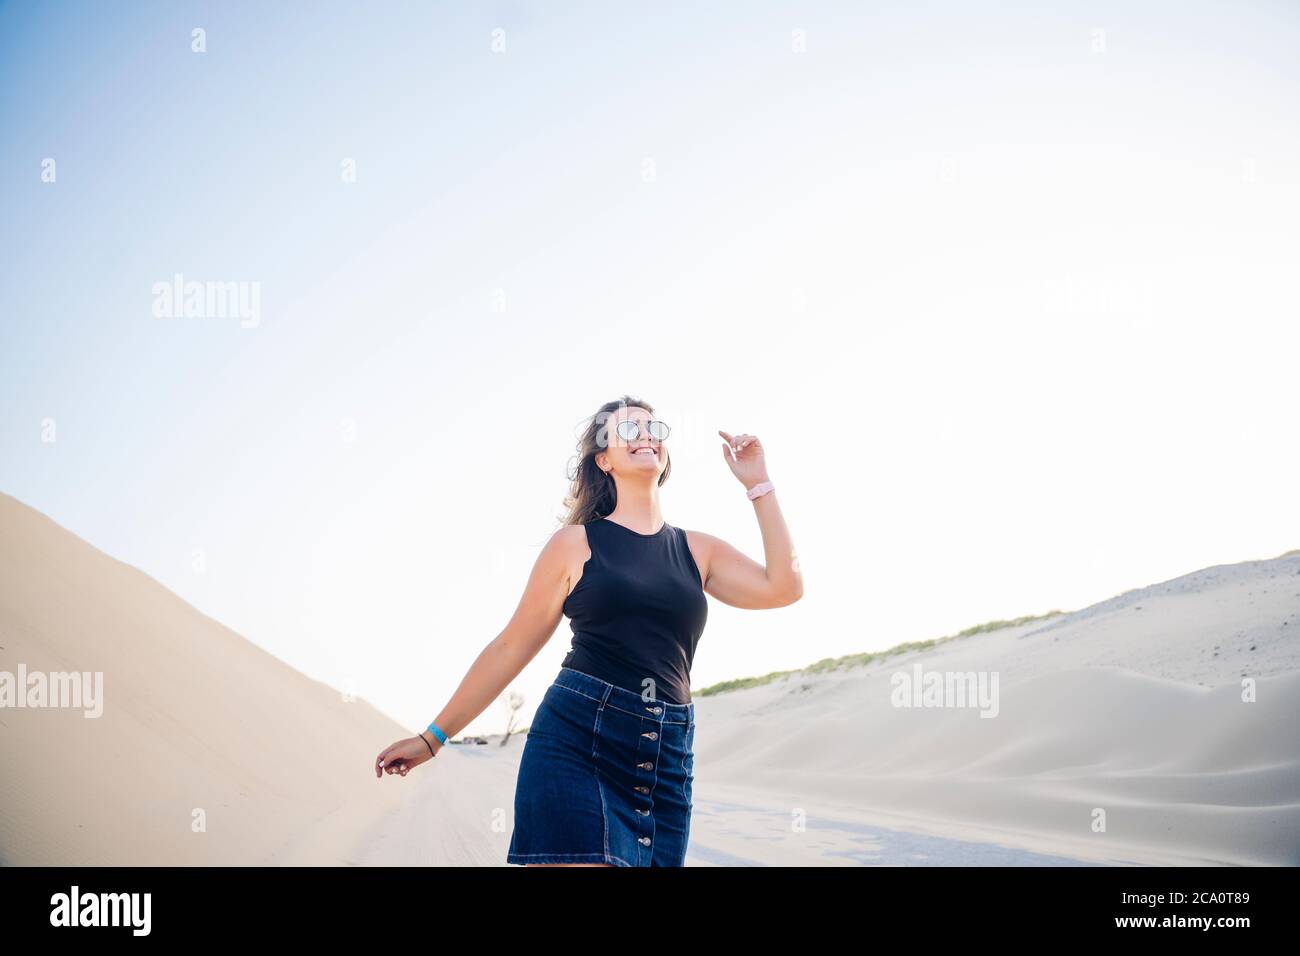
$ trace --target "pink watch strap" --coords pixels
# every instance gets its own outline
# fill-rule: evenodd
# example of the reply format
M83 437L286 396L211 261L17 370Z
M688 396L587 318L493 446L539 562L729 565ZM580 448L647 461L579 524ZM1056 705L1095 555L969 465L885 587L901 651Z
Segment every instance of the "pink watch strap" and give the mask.
M747 491L747 497L752 500L774 490L774 484L770 481L763 481Z

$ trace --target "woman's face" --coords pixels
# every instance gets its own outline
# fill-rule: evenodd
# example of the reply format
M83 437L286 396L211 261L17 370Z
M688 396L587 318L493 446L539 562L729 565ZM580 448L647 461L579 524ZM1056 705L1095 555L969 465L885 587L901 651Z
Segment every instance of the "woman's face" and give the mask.
M666 441L659 441L649 436L647 423L656 419L652 414L639 407L625 407L612 412L603 429L604 437L607 444L605 451L598 455L597 462L607 469L624 476L643 475L657 477L666 463ZM632 421L637 423L638 433L635 439L624 438L620 433L619 422Z

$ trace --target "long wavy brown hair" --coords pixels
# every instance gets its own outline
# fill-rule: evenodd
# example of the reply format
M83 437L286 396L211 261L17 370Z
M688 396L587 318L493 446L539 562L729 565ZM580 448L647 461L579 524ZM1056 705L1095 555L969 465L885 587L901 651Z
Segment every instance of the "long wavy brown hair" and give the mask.
M618 399L605 403L588 419L577 445L572 471L570 489L563 502L568 514L562 519L565 524L584 524L612 513L617 502L616 487L613 477L598 466L594 457L609 446L610 423L620 409L631 407L641 408L653 415L655 409L647 402L628 394ZM665 464L657 485L662 486L668 478L671 467L671 457L665 450Z

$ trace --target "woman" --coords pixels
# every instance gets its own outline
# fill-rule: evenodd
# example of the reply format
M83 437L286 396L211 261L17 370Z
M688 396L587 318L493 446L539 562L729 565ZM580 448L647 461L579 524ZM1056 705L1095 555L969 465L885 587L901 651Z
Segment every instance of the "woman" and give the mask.
M661 516L659 490L669 475L668 426L655 419L650 404L627 396L603 405L584 432L565 525L553 534L537 558L522 597L508 625L477 658L448 704L424 733L396 742L377 757L374 772L402 775L429 759L498 697L551 637L563 615L571 618L573 645L537 710L521 756L515 798L515 821L506 862L528 865L682 866L690 825L695 711L689 688L690 665L707 616L706 593L728 605L751 609L783 607L802 597L802 581L792 544L767 474L762 446L755 436L722 433L724 459L753 502L764 544L766 568L714 536L671 526Z

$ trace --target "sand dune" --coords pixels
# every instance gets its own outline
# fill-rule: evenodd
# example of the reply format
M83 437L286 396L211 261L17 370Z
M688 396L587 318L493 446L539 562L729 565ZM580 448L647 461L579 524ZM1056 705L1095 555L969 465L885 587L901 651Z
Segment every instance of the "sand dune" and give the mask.
M273 864L280 862L336 862L333 849L306 838L342 820L353 831L400 803L401 793L372 777L377 750L409 732L360 699L345 702L341 693L310 679L200 612L133 567L114 560L13 498L0 494L0 670L103 672L103 716L87 719L79 709L0 707L0 863L11 865ZM195 832L196 811L201 811L207 831Z
M701 701L697 741L697 789L704 794L729 789L765 794L771 806L820 806L828 812L919 826L929 833L992 839L1032 850L1107 862L1300 864L1300 553L1281 558L1208 569L1116 597L1072 614L947 642L839 674L798 678ZM998 673L999 715L989 720L973 709L892 707L890 676L920 664L924 671ZM1243 677L1255 681L1255 702L1243 701ZM1106 832L1093 832L1093 813L1105 810Z
M1300 553L1279 558L1205 569L1054 618L944 642L847 670L798 674L745 690L697 697L696 775L689 865L1054 864L1300 864ZM450 747L403 781L366 774L377 750L410 730L304 676L192 608L139 571L115 561L12 498L0 495L0 670L103 671L105 715L91 720L74 710L0 709L0 862L7 864L223 864L506 865L517 763L524 741ZM893 677L921 673L983 675L997 707L896 707ZM206 810L207 832L191 831L193 809ZM1254 701L1243 700L1243 678L1253 684Z

